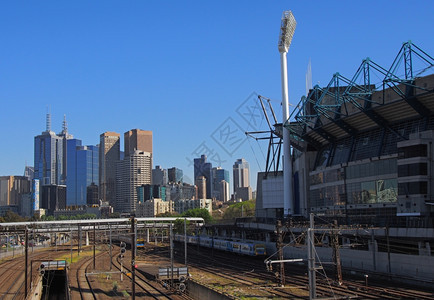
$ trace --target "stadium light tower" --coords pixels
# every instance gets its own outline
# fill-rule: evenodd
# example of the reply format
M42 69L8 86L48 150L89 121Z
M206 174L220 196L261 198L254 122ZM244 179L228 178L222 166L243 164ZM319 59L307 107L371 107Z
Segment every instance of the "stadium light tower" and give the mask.
M278 48L280 53L281 63L282 100L283 124L289 119L289 102L288 89L287 66L287 53L289 49L296 26L296 21L291 11L284 11L282 15ZM285 217L294 213L293 208L292 173L292 169L290 145L290 134L289 129L283 128L283 140L284 154L283 162L284 184L284 215Z

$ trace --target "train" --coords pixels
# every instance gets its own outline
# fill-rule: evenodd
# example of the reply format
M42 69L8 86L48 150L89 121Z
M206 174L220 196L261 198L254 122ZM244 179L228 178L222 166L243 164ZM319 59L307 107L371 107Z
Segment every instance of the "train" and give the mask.
M126 243L128 246L129 248L131 244L131 237L127 235L114 235L112 238L113 240ZM145 242L144 238L137 238L136 241L136 248L139 249L143 249L145 246Z
M254 242L247 242L228 240L206 237L208 236L193 236L187 235L187 243L192 244L199 245L203 247L212 248L219 250L245 255L252 256L266 256L266 249L265 244ZM181 234L176 234L173 239L178 242L185 242L185 236Z

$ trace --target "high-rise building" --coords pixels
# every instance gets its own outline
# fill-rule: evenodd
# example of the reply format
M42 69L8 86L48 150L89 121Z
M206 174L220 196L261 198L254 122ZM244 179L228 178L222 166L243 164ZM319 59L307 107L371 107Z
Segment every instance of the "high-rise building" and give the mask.
M212 197L218 200L222 200L221 197L222 197L220 185L221 185L221 181L223 180L229 183L229 171L224 169L220 167L216 167L212 168L212 177L213 183L212 181L213 193Z
M161 166L156 166L156 168L154 169L152 169L152 184L154 185L158 185L162 186L167 184L168 180L167 181L168 175L167 177L168 173L166 169L162 169ZM157 197L155 198L159 198L161 197Z
M100 135L99 162L99 198L105 202L109 202L112 207L115 207L116 201L116 169L117 165L120 160L120 134L115 132L106 132Z
M82 146L82 141L77 139L69 139L67 142L67 178L66 182L67 190L67 205L85 205L88 203L87 198L87 190L89 186L99 183L99 146Z
M233 166L233 179L234 183L233 183L235 199L240 198L237 194L239 193L238 189L241 188L246 188L250 186L249 175L249 163L243 158L236 160Z
M29 194L31 191L31 181L27 177L23 176L0 176L0 206L20 206L21 198L23 194Z
M206 176L199 176L196 180L195 185L196 183L198 194L198 199L207 199L207 188L206 190L207 181L205 177Z
M195 158L194 161L194 179L196 184L196 180L201 176L204 176L206 179L206 198L211 200L213 192L212 181L212 164L206 162L207 158L206 155L201 155L201 157L199 158Z
M66 141L73 137L67 133L66 121L65 119L63 129L60 135L58 135L51 130L51 115L47 113L47 122L46 131L35 137L34 146L34 178L39 179L42 185L64 185L66 182Z
M151 184L151 166L152 160L151 153L137 150L118 163L117 175L116 177L117 189L116 193L117 193L115 209L119 212L128 212L130 213L135 211L136 205L138 198L137 191L137 187L146 184Z
M46 185L42 187L42 195L40 204L40 208L43 208L47 210L48 215L54 215L54 211L66 208L66 186L62 185Z
M150 153L152 158L153 149L152 136L152 131L147 131L139 129L133 129L124 133L124 146L125 158L135 153L136 149L137 150Z
M166 201L166 186L154 185L145 184L145 185L138 186L136 189L137 191L138 202L144 202L153 198L158 198L164 200L162 201Z
M221 180L220 183L219 187L220 189L220 196L219 200L225 202L230 200L230 186L229 182L225 181L226 180Z
M168 169L168 179L169 183L183 183L183 172L182 170L175 167Z
M197 186L188 184L186 183L181 183L177 182L179 183L169 183L168 186L168 193L166 193L170 196L166 198L168 198L172 201L176 201L180 199L197 199Z
M99 204L98 191L98 187L93 181L91 184L87 186L86 204L89 206Z

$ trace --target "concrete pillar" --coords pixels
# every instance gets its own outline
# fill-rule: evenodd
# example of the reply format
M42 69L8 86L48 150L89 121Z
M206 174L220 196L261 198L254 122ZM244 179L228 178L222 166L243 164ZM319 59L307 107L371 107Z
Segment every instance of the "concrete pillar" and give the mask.
M84 245L89 246L89 233L87 230L85 234L86 244Z
M146 242L149 243L150 242L149 238L150 238L149 228L147 228L146 231Z
M265 242L268 243L271 241L271 237L270 233L266 233L265 238Z

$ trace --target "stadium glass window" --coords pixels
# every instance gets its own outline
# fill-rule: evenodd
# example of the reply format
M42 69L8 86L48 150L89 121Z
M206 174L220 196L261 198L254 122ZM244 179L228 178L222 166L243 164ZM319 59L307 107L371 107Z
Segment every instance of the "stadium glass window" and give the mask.
M399 183L398 186L398 194L401 195L412 195L423 194L427 194L427 187L428 185L426 181L423 181L419 182L413 182Z
M328 148L325 148L321 151L319 153L317 157L316 168L320 167L324 167L327 166L328 161L330 154L330 147L326 147Z
M397 180L395 179L388 179L386 180L377 180L376 183L377 193L376 191L377 197L376 202L380 203L391 202L396 202L397 200Z
M398 149L398 158L403 159L407 158L420 157L427 157L427 147L426 143L421 145L417 145L405 147L402 147Z
M428 175L428 172L427 163L415 163L413 164L399 165L398 168L398 177L414 176L423 175Z

